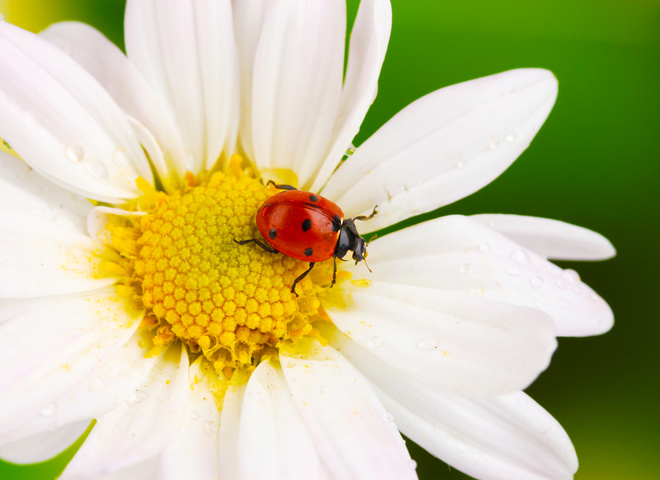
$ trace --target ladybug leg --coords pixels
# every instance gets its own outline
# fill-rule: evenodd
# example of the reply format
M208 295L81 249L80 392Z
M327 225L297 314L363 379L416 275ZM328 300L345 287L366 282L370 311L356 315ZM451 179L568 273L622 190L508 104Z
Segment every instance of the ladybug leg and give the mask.
M311 271L315 264L314 262L310 262L309 267L308 269L299 276L297 277L293 283L291 288L291 292L295 294L297 298L299 296L296 292L295 289L296 285L307 276L307 274Z
M378 212L377 211L377 206L378 208L377 204L374 208L372 213L368 216L361 215L353 218L354 221L357 220L363 221L368 220L374 217Z
M333 257L334 262L333 271L333 277L331 285L331 289L333 287L336 282L337 264L337 256Z
M270 180L266 183L266 187L271 185L278 189L287 190L297 190L296 188L290 185L282 184L278 184L273 181L274 180Z
M244 245L250 243L254 243L256 244L263 249L271 253L279 253L277 250L272 248L253 238L246 240L241 240L241 241L234 239L234 242L239 243L237 244Z

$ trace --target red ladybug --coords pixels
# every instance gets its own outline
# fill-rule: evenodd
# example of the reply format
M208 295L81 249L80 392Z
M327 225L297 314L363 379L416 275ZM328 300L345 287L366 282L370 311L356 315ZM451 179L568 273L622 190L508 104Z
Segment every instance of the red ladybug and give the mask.
M354 220L368 220L377 213L375 207L371 215L345 219L342 211L337 205L320 195L298 190L288 185L278 185L269 180L268 185L272 184L283 191L272 196L263 203L256 214L256 225L268 245L256 239L233 240L240 244L255 243L265 250L274 253L281 253L296 259L310 262L308 269L295 279L290 291L298 296L294 288L312 269L316 263L334 257L334 267L332 285L336 283L336 258L342 260L348 251L352 251L352 258L357 262L364 261L367 254L365 241L358 233Z

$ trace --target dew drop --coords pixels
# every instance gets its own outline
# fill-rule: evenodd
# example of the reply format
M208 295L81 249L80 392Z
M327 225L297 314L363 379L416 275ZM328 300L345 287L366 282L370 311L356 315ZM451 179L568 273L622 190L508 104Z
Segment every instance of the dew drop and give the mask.
M84 157L85 153L83 147L79 145L71 145L66 147L65 152L66 155L69 160L75 163L80 162Z
M456 168L461 169L462 169L466 166L466 162L463 158L456 163Z
M326 394L328 391L327 387L324 385L320 385L322 386L318 386L317 389L318 393L322 394Z
M580 280L579 274L574 270L570 269L567 269L562 272L562 278L566 280L567 282L572 283Z
M499 142L500 141L494 140L490 142L489 147L492 150L496 150L500 147Z
M521 271L516 267L512 266L507 268L506 273L511 276L517 276L521 274Z
M44 416L49 417L55 414L56 410L56 405L53 403L47 405L41 410L41 414Z
M571 303L565 300L562 300L559 302L559 306L563 308L569 308L571 307Z
M543 285L544 281L543 278L537 275L535 275L531 277L530 281L530 285L534 288L539 288Z
M190 417L194 420L196 420L200 418L200 416L199 412L195 411L193 411L190 413Z
M470 272L472 267L471 266L469 263L464 263L460 268L460 273L465 274L469 273Z
M565 281L561 279L559 279L558 281L557 279L556 285L559 289L564 290L567 288L567 285Z
M409 465L411 469L415 470L417 467L417 462L413 459L412 458L409 462Z
M592 302L598 302L600 299L600 297L596 294L595 293L591 293L589 297Z
M518 249L516 249L511 252L510 257L514 260L521 262L526 262L527 258L525 254L522 250Z
M418 348L423 351L432 351L438 348L438 340L434 338L426 338L422 340L417 344Z
M136 390L136 391L130 394L126 399L126 403L131 406L139 403L145 399L146 398L146 394L142 391Z
M212 436L215 432L216 428L212 421L205 421L204 424L203 428L207 435Z
M580 285L576 285L573 289L574 293L579 295L582 294L582 289Z
M380 347L383 345L384 341L382 337L378 336L373 336L369 341L369 345L371 348L375 348Z
M5 19L4 15L0 13L0 23L5 21Z
M345 153L345 155L350 157L351 156L355 153L356 149L356 147L352 144L350 144Z
M121 148L116 148L113 153L112 158L113 156L113 162L118 166L123 166L128 164L129 162L128 157L125 151Z
M29 212L39 216L45 216L45 212L42 208L38 207L34 207L30 208Z
M487 243L483 242L485 243L481 243L478 248L481 253L487 254L491 252L491 246Z
M508 142L513 142L517 137L515 133L510 133L505 136L505 140Z
M392 423L394 420L394 418L392 414L388 412L387 412L383 415L383 419L388 423Z
M92 159L84 161L85 168L90 174L102 180L107 179L109 175L109 171L106 165L98 160Z

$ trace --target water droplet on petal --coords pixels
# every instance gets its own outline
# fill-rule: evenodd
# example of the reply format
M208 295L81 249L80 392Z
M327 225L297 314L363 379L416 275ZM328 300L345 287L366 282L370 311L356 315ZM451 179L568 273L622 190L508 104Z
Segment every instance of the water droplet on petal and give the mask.
M113 162L118 166L123 166L128 164L129 162L128 156L125 151L121 148L116 148L113 153L112 158L113 156Z
M570 302L565 300L561 300L559 303L559 306L563 308L569 308L571 307L571 303Z
M427 351L432 351L438 348L438 340L434 338L425 338L418 343L417 346L420 350Z
M539 288L543 285L544 281L543 278L537 275L535 275L531 277L530 281L530 285L534 288Z
M199 412L195 411L191 411L190 416L193 420L196 420L200 418L200 416Z
M85 169L92 175L99 179L103 180L107 179L109 175L109 171L106 165L99 160L93 159L89 159L84 162Z
M326 386L325 385L321 385L317 387L317 389L318 393L322 394L326 394L328 390Z
M350 156L354 154L356 150L356 147L352 144L350 144L345 153L346 156Z
M560 279L558 281L557 279L556 285L559 289L564 290L567 288L567 285L565 281Z
M41 413L44 416L48 417L54 415L56 411L56 405L53 403L51 403L42 408Z
M596 302L597 302L601 299L600 298L597 294L593 293L591 293L589 297L591 301Z
M212 421L207 421L205 422L204 423L204 431L205 431L207 435L212 436L215 432L216 428Z
M65 152L66 155L69 160L75 163L80 162L84 157L85 153L83 147L79 145L71 145L66 147Z
M409 462L409 465L411 469L415 470L417 467L417 462L413 459L412 458Z
M483 242L485 243L481 243L478 248L481 253L487 254L491 252L491 246L487 243Z
M0 13L0 23L5 21L5 19L4 15Z
M499 147L499 141L495 140L494 140L490 142L489 147L492 150L497 150Z
M513 266L509 267L508 267L506 271L507 274L513 276L517 276L521 274L521 271L517 268Z
M567 269L562 272L562 276L567 282L572 283L580 280L579 274L574 270L570 269Z
M521 262L527 262L527 257L525 253L521 250L520 249L516 249L511 252L510 257L514 260Z
M45 212L42 208L38 207L33 207L29 209L29 212L39 216L45 216Z
M465 274L469 273L472 267L471 266L469 263L465 263L467 264L463 264L460 268L460 273Z
M576 285L573 289L574 293L580 295L582 293L582 289L580 285Z
M378 336L373 336L369 341L369 345L371 348L375 348L380 347L383 345L384 341L382 337Z
M466 165L466 161L462 159L456 163L456 168L461 169L463 169Z
M394 420L394 418L392 414L388 412L387 412L383 415L383 419L388 423L392 423Z
M146 398L146 394L140 390L136 390L136 391L130 394L125 400L128 405L134 405L141 402L142 401Z
M517 137L517 136L514 132L510 133L505 136L505 140L508 142L513 142Z

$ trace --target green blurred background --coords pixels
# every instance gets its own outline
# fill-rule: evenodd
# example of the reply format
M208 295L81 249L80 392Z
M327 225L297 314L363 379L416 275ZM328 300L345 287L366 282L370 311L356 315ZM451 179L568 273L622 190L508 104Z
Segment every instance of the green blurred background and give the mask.
M617 319L613 330L604 336L582 339L562 338L551 366L527 391L562 423L575 445L581 463L576 480L655 479L660 477L659 349L660 327L657 300L659 296L660 170L660 2L655 0L510 0L496 3L491 0L393 0L393 30L376 100L355 143L359 144L409 102L437 88L517 67L543 67L552 70L560 81L559 97L552 114L528 151L495 182L468 198L425 217L457 213L510 213L555 218L593 229L607 236L619 251L616 259L603 263L561 263L580 272L582 278L610 303ZM36 32L55 21L75 19L91 23L122 47L123 0L0 0L0 10L10 22ZM0 463L0 479L45 479L55 477L69 457L64 455L52 462L23 468ZM465 477L417 447L411 446L421 479L461 479ZM350 12L355 12L357 0L349 0Z

